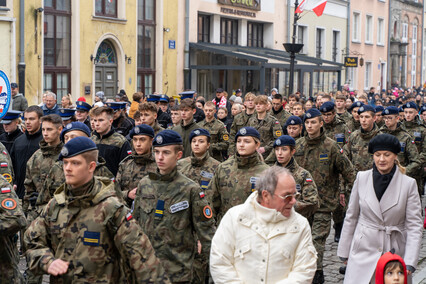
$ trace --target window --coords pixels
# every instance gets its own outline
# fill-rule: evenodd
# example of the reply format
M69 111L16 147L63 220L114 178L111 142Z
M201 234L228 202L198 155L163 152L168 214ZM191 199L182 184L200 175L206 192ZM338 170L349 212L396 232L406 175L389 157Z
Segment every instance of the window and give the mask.
M340 31L333 31L333 35L332 52L332 60L335 62L340 62L339 54L340 48Z
M373 17L371 15L367 15L366 18L366 35L365 42L368 43L372 43L373 41Z
M96 0L95 5L95 14L98 16L113 17L117 17L117 0Z
M154 92L155 80L155 4L155 0L138 0L138 46L137 69L138 70L137 85L138 91L140 91L147 95Z
M221 23L220 42L221 44L238 45L238 22L239 21L226 18L221 18Z
M43 77L44 85L44 91L51 91L57 94L57 100L60 101L63 95L65 95L71 92L70 85L71 63L71 0L63 0L49 1L45 0L44 3L45 10L44 23L44 48L43 52L44 62L44 72Z
M5 0L0 0L0 7L8 6L7 5L7 1Z
M371 86L371 79L372 63L370 62L366 62L365 67L365 71L364 88L365 90L369 90L369 89Z
M304 44L304 46L300 53L301 54L307 54L308 52L308 27L306 26L302 26L298 25L297 30L297 43L302 44Z
M324 51L325 37L325 30L321 28L317 28L316 31L316 57L319 58L323 58L324 54L323 49Z
M208 15L198 15L198 42L210 42L210 16Z
M413 25L412 45L412 61L411 80L411 86L416 86L416 78L417 60L417 25Z
M347 67L349 74L349 81L350 79L349 85L350 89L357 89L357 68L349 67L348 69Z
M383 18L379 18L378 20L377 27L377 44L380 45L384 45L384 20Z
M360 14L356 12L354 12L353 15L353 22L352 37L352 41L356 42L360 42Z
M248 22L247 27L248 27L247 36L247 46L252 47L263 47L263 33L264 25L260 23Z
M402 33L401 40L404 44L405 43L407 42L408 34L408 24L406 23L402 23Z

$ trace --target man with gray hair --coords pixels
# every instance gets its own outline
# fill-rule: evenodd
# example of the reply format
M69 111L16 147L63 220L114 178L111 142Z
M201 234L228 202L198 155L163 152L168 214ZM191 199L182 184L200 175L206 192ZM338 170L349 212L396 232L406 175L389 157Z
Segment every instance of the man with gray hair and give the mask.
M48 91L46 93L46 97L45 102L42 106L43 114L45 115L54 114L58 114L59 116L59 109L57 103L57 98L55 93Z
M228 283L232 282L251 283L311 283L315 273L317 254L312 242L311 231L307 220L295 211L293 207L299 194L296 189L296 183L290 172L283 167L273 166L262 173L256 183L256 189L243 204L233 207L224 215L212 241L210 257L210 271L215 283Z

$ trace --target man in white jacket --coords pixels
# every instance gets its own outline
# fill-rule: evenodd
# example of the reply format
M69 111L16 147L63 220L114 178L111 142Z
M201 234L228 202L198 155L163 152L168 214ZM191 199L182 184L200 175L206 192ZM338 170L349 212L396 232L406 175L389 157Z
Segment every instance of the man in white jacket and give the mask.
M215 283L289 283L293 284L302 283L311 283L315 273L317 256L312 240L310 227L307 220L295 211L293 207L298 196L295 182L290 172L285 168L274 166L264 172L256 183L256 191L249 196L245 203L231 208L224 216L212 241L210 259L210 271Z

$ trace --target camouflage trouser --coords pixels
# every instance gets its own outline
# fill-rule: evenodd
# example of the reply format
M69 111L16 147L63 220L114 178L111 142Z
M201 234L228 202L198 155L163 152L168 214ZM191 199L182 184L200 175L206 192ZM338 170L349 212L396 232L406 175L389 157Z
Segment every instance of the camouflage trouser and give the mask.
M349 201L350 193L345 193L345 204L346 206L344 207L339 203L337 207L333 212L333 221L335 224L340 223L342 223L344 220L348 204L349 204Z
M203 284L205 283L205 279L208 274L208 261L203 257L197 253L196 254L193 263L193 278L192 283L195 284Z
M323 270L323 257L325 248L326 240L330 232L331 224L331 212L317 212L313 216L312 235L313 243L317 252L318 259L317 260L317 270Z

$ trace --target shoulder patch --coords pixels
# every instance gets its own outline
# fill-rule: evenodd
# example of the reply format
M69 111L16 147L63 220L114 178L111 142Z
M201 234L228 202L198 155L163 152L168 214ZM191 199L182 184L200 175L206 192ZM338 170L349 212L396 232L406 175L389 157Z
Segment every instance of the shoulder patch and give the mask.
M205 193L204 192L200 192L199 195L202 200L205 196Z
M131 149L130 151L129 149L127 152L128 155L131 155L132 153Z
M95 232L85 231L84 234L83 239L83 243L84 245L93 246L99 246L100 242L100 232Z
M202 180L201 183L201 187L204 191L205 190L208 188L209 182L210 181Z
M223 136L223 140L226 141L230 140L229 139L229 135L228 134L224 134Z
M282 136L282 131L278 130L276 132L275 130L275 135L278 137Z
M4 150L1 152L5 155L9 154Z
M306 178L306 182L312 182L313 181L312 178Z
M130 211L126 216L126 220L129 221L132 219L133 219L133 217Z
M2 162L1 164L0 162L0 167L3 168L7 168L8 167L8 163L6 162Z
M12 210L16 208L17 207L17 203L14 199L10 198L8 198L4 199L1 203L1 206L6 209L8 210Z
M203 212L204 216L208 219L211 219L213 215L210 205L209 207L208 205L203 208Z
M323 161L328 161L329 157L328 159L328 154L320 154L319 157L320 162Z

